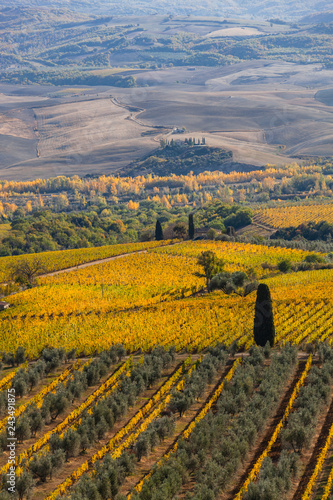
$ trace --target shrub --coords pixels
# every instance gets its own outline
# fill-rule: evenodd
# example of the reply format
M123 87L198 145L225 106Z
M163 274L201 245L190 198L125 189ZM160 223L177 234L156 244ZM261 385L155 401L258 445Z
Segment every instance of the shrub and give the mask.
M285 259L281 261L280 261L277 266L279 271L285 273L289 272L292 268L292 265L290 260L289 259Z

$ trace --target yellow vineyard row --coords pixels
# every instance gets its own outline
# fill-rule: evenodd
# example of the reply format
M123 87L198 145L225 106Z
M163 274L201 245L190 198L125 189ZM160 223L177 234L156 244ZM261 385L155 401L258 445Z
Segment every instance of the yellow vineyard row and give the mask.
M79 249L43 252L36 254L27 254L23 256L0 257L0 283L6 281L10 278L11 267L23 259L24 261L31 262L37 258L43 266L45 272L54 272L59 270L77 266L86 263L119 255L144 250L171 243L166 241L158 241L131 243L126 244L108 245L100 247L95 247Z
M297 227L298 226L305 223L326 221L331 224L333 223L333 204L329 203L330 204L317 204L289 206L285 206L270 208L262 208L255 212L254 221L275 228Z
M332 424L329 431L325 444L318 455L316 463L315 468L310 478L305 491L302 496L302 500L310 500L314 486L318 476L322 469L326 455L331 444L333 436L333 424ZM324 492L321 500L327 499L331 491L332 482L333 478L333 468L327 482L325 486Z
M312 358L311 354L308 358L306 365L291 395L284 413L280 421L276 427L273 434L266 447L256 462L239 492L234 498L234 500L241 500L244 494L247 490L251 482L255 481L258 476L262 463L264 459L269 453L277 439L290 412L301 387L303 385L312 364Z
M157 468L174 453L175 453L178 447L178 443L179 439L183 438L188 440L190 435L193 431L195 427L205 416L220 396L224 387L225 383L230 381L234 374L235 370L237 366L240 362L240 358L237 358L234 362L231 368L228 373L223 380L216 389L213 394L209 400L204 406L196 417L190 423L179 437L173 446L162 458L156 465ZM152 475L152 471L149 471L135 487L135 490L138 494L142 489L143 485L148 479ZM130 500L132 493L130 493L127 497L128 500Z
M67 490L86 472L90 469L93 464L104 457L106 454L112 452L116 446L116 454L117 456L137 438L133 438L131 434L128 439L120 446L118 446L125 436L133 430L142 419L144 419L143 427L140 427L142 433L147 426L160 412L164 408L171 398L171 392L169 398L165 398L159 406L152 413L149 418L145 418L149 413L153 407L165 394L169 392L176 382L182 375L184 371L191 361L190 355L184 362L162 386L148 402L130 420L125 426L120 429L110 441L97 452L95 453L91 459L85 462L50 494L46 500L55 500L59 496L66 494ZM177 386L179 391L181 386Z
M81 414L112 386L112 389L115 389L120 375L125 372L132 362L132 358L129 358L96 390L77 408L76 408L59 424L52 430L46 433L32 445L18 456L15 463L17 465L21 464L24 459L30 458L49 442L52 435L56 434L60 434L73 422L79 418ZM0 474L6 473L10 466L8 463L0 469Z
M29 407L34 404L36 404L37 408L41 408L44 398L48 393L53 392L60 383L65 381L73 371L81 369L91 363L92 359L90 359L84 364L79 360L71 366L66 369L56 378L49 384L45 387L37 394L29 400L24 404L20 405L16 411L15 409L14 417L17 418ZM8 417L5 417L0 423L0 431L5 427L8 421Z

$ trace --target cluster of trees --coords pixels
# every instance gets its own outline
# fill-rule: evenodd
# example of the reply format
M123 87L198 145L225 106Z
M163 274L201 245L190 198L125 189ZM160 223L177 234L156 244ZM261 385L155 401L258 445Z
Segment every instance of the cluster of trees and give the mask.
M24 349L21 345L16 349L15 353L9 352L1 352L0 355L0 371L3 367L3 365L17 366L22 363L26 360L25 347Z
M3 238L0 252L0 256L26 254L54 250L59 250L97 246L134 241L138 241L138 231L131 226L129 217L127 220L128 226L126 227L123 221L107 215L100 216L95 212L78 212L55 214L48 210L35 211L32 216L25 216L18 210L11 224L11 232Z
M200 227L209 225L209 229L206 228L206 236L208 239L225 240L232 240L235 236L235 230L252 223L252 213L250 209L242 209L240 206L223 204L219 200L215 200L207 204L202 208L198 210L194 213L190 213L188 217L188 227L182 220L175 224L169 226L168 237L186 238L186 236L190 239L194 239L195 235L195 225ZM155 227L155 239L158 241L164 239L164 235L161 220L157 219ZM218 236L217 229L222 233ZM173 230L170 236L170 229Z
M172 139L169 143L161 139L161 147L143 161L136 164L133 168L127 169L123 172L130 176L153 174L164 177L174 174L181 175L186 175L190 172L197 174L208 170L215 171L215 170L224 171L224 163L227 161L232 161L232 152L220 148L207 146L204 139L189 138L182 142Z
M70 496L70 500L89 500L93 499L98 500L102 500L108 498L112 499L119 498L119 500L126 499L124 497L117 495L122 484L127 476L131 475L135 469L135 456L131 453L124 451L119 459L113 460L108 454L100 465L96 470L96 473L93 478L87 475L83 476L83 477L74 488Z
M333 253L328 254L324 257L323 255L312 253L313 254L306 255L303 261L299 262L292 262L287 259L280 261L276 267L281 272L286 273L290 271L296 272L299 271L306 271L318 269L333 269ZM270 266L271 270L276 266ZM262 265L263 267L267 264L263 263Z
M64 362L66 358L70 357L74 354L72 350L67 356L65 350L61 348L59 349L56 348L52 349L46 348L42 351L41 357L34 363L25 368L25 367L20 368L15 374L11 381L11 388L15 389L15 393L18 398L30 392L43 378L56 369ZM10 353L2 353L2 360L5 364L18 365L25 361L25 350L23 347L19 347L14 354ZM7 390L0 391L0 415L5 413L7 406Z
M317 421L321 414L323 408L329 399L331 391L331 387L333 374L333 356L330 348L323 351L324 361L321 367L314 366L309 374L307 378L307 384L300 389L299 395L295 403L296 410L291 413L286 426L282 431L281 437L282 445L285 449L291 449L299 455L304 447L308 447L315 431Z
M280 356L272 355L270 366L265 369L265 355L270 356L269 348L251 348L249 357L244 359L244 363L236 372L230 383L226 385L217 406L217 414L210 413L197 424L195 433L191 434L188 441L181 441L178 446L177 452L164 464L155 471L151 477L144 485L140 493L132 495L134 500L142 500L152 498L159 500L167 500L175 497L181 485L187 482L189 477L193 478L196 484L193 494L194 499L205 498L214 499L228 486L234 475L246 459L247 455L257 436L270 416L280 397L282 387L296 363L297 353L295 348L287 346L282 349Z
M97 75L91 72L77 69L67 70L69 69L43 71L37 70L28 70L20 70L8 71L1 74L0 75L2 81L20 84L31 84L36 83L41 84L64 85L89 85L93 86L98 85L103 85L127 88L134 87L136 86L136 80L134 76L110 75Z
M213 251L204 251L198 257L197 262L203 269L203 273L195 273L198 277L205 277L208 293L218 289L228 295L234 293L239 296L244 297L257 289L257 294L255 307L254 328L254 339L257 345L264 347L267 342L272 346L274 346L275 332L272 303L270 292L266 284L260 284L256 281L254 272L249 276L245 272L237 271L232 273L224 271L225 262L221 259L217 257Z
M258 285L257 281L255 279L255 274L252 269L249 269L247 273L240 271L231 273L224 270L224 267L226 263L223 259L217 257L214 251L203 251L199 256L197 260L198 265L202 267L202 273L195 273L196 276L205 278L208 292L211 292L215 290L221 290L228 295L234 293L243 297L257 289Z
M177 412L182 414L184 410L184 404L188 408L202 393L206 386L211 381L217 370L221 369L227 360L228 354L225 346L220 343L215 346L210 348L207 354L194 372L186 378L185 386L179 397L174 394L173 398L165 412L165 415L152 421L144 432L140 434L132 449L129 454L126 450L118 460L112 460L108 455L103 461L97 469L94 479L87 477L83 477L75 487L70 499L82 499L87 500L94 490L94 498L114 498L125 478L133 472L134 458L139 462L143 456L147 456L155 448L158 443L163 442L166 437L174 432L175 424L175 419L173 413ZM103 489L100 487L103 479ZM106 484L108 489L105 490Z
M297 249L313 252L327 253L328 254L333 253L333 243L321 241L321 240L314 241L300 240L266 239L262 237L250 236L251 237L241 236L229 237L224 234L222 236L224 241L235 241L245 243L257 244L269 247L275 247ZM217 239L221 239L218 236Z
M196 211L196 220L199 227L206 226L226 232L226 228L230 226L237 230L252 223L252 212L250 208L243 208L242 206L234 204L227 204L217 199L216 199L211 202L206 204L204 207L200 208Z
M133 450L138 462L140 462L143 456L148 456L150 452L154 450L157 445L165 440L165 438L173 433L175 429L175 419L165 416L160 418L153 420L148 427L144 432L140 434L134 445Z
M297 474L299 470L299 461L297 455L294 453L289 453L283 449L276 465L274 465L270 457L266 457L263 462L262 466L260 470L259 480L255 482L250 483L248 490L244 495L244 500L267 500L268 498L271 500L280 500L282 495L286 494L291 489L292 480Z
M296 227L290 227L277 230L270 238L273 239L282 239L290 241L295 239L298 240L303 239L311 241L320 240L331 243L333 239L333 224L331 224L326 221L322 221L318 222L311 222L300 225Z
M217 235L215 229L234 235L234 230L251 223L252 215L250 209L244 209L237 205L230 205L214 200L192 214L190 207L182 209L180 207L167 209L160 206L157 213L155 203L147 202L143 203L136 210L136 218L129 209L122 210L118 208L83 211L57 214L45 209L34 210L31 215L25 215L22 209L17 209L14 213L10 231L3 237L0 252L0 256L17 255L47 251L107 245L137 241L143 241L152 239L153 235L152 229L148 229L157 218L158 222L155 226L155 239L159 240L164 238L162 223L167 225L166 238L184 238L188 236L191 240L195 235L195 227L209 226L212 234L208 232L207 237L214 239Z

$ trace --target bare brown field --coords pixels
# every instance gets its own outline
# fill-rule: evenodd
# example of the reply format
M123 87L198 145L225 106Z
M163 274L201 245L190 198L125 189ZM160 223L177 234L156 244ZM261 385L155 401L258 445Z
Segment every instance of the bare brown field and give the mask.
M92 87L88 90L80 88L23 86L0 86L0 179L19 180L54 176L93 173L112 174L156 148L160 138L167 136L153 127L162 126L168 129L185 126L189 137L205 137L207 144L233 150L233 161L258 166L269 164L285 165L305 156L333 156L333 111L330 98L333 70L321 70L320 65L301 65L263 60L215 68L170 68L161 70L136 72L138 87L130 89L110 87ZM142 136L148 129L152 134ZM140 108L141 113L130 108Z

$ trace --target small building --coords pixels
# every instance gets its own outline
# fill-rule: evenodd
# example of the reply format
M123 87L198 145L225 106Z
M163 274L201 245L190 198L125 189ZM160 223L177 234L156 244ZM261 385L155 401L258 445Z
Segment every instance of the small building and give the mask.
M4 310L9 308L10 306L10 304L4 301L0 301L0 310Z

